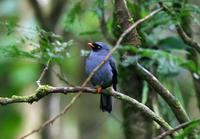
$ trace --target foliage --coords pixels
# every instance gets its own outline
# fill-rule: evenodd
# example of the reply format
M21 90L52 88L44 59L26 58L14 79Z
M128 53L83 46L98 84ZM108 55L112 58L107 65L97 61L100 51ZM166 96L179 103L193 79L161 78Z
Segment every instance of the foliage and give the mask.
M177 139L183 139L187 137L190 137L192 132L196 132L197 133L195 137L195 138L199 138L200 137L199 133L200 135L199 131L200 125L200 120L193 120L187 127L183 129L183 130L180 134L175 137Z
M159 74L167 76L173 75L177 75L180 72L181 68L185 68L186 69L197 73L200 74L200 69L198 69L194 62L190 60L185 59L178 56L173 55L172 53L160 50L146 49L140 48L138 49L134 47L130 47L128 46L126 47L122 47L121 50L129 51L130 52L134 54L136 54L136 56L129 56L123 61L122 65L126 67L130 65L130 64L134 64L137 59L145 59L145 66L147 67L156 66L157 72Z
M44 63L49 59L59 63L59 61L61 61L65 58L66 58L70 57L70 53L67 51L68 47L72 45L73 43L73 41L71 40L67 42L65 42L62 36L58 35L55 34L51 32L47 32L43 30L39 29L38 28L39 40L39 44L33 43L33 40L29 38L25 37L23 37L21 38L21 42L10 45L5 46L1 46L0 50L1 56L12 57L19 57L30 58L36 60L38 60ZM28 44L32 46L31 50L25 51L21 48L21 46L26 45ZM12 24L11 27L8 28L12 28Z
M83 11L81 4L81 3L79 0L77 3L73 4L73 5L67 15L65 22L66 27L67 29L67 25L69 25L73 23Z
M80 83L80 77L84 77L82 72L83 68L82 60L84 58L79 56L87 56L89 52L83 48L88 41L104 41L104 37L102 33L101 26L102 11L104 8L107 33L112 35L113 13L113 3L105 0L86 1L77 0L73 1L69 1L57 26L58 33L45 31L39 27L34 28L38 23L32 19L25 21L34 29L26 28L25 24L19 25L22 21L18 1L7 0L0 2L0 62L1 92L0 96L6 96L13 95L13 89L16 94L20 94L27 86L27 88L36 81L40 71L40 63L45 64L50 58L54 64L58 64L60 69L70 77L73 82ZM140 48L136 48L132 46L122 45L116 55L123 55L122 60L116 59L119 64L127 68L138 60L143 65L157 76L167 88L172 89L174 94L187 108L190 102L190 96L194 95L193 82L188 79L192 77L185 72L188 71L200 76L200 69L197 62L188 60L189 51L190 47L188 46L180 39L175 31L175 24L181 24L184 17L189 17L195 25L200 25L200 7L191 3L185 3L179 0L142 0L135 4L132 0L127 0L128 9L134 19L143 18L154 10L158 8L158 2L162 1L171 10L170 15L163 11L159 13L137 28L144 42ZM5 126L0 132L1 136L10 139L15 137L23 121L21 114L15 106L3 109L0 109L0 114L3 118L1 125ZM159 105L161 109L155 111L163 116L173 126L177 125L173 114L162 99L158 98L158 103L153 105ZM198 129L199 119L191 123L189 127L185 128L176 138L178 139L186 137L190 133ZM146 82L143 82L143 88L141 102L146 105L151 90ZM113 123L109 121L108 127L113 134L117 130L116 137L121 132L121 128L117 129L119 127L111 128ZM177 81L179 77L182 80L187 79L190 83L189 85L183 81L181 86ZM182 93L185 87L190 94L186 95ZM60 30L64 30L65 36L58 35ZM105 134L100 138L111 138ZM29 36L21 30L28 30ZM9 8L9 5L14 5L15 8ZM7 113L6 117L3 113ZM175 2L177 5L173 6ZM13 9L10 11L6 10Z

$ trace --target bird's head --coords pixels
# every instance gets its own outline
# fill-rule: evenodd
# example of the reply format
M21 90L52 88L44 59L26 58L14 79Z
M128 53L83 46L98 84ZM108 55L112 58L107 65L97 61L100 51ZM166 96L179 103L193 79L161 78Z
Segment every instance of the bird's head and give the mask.
M91 51L98 52L102 52L103 51L108 52L110 49L105 43L101 42L95 42L91 43L88 43L88 46L93 50Z

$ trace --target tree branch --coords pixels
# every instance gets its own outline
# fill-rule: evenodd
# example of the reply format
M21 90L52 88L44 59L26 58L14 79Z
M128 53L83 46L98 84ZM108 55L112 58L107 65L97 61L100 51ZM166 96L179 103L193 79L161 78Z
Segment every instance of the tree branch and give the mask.
M176 29L179 35L185 43L192 47L193 48L200 53L200 44L188 36L188 34L182 29L184 28L180 27L182 26L177 23L175 26L176 26ZM166 6L161 2L159 2L160 7L162 7L166 13L167 13L171 16L173 16L173 14L167 6Z
M176 27L176 29L179 35L185 43L192 47L193 48L197 51L198 51L199 54L200 52L200 44L188 36L181 26L177 24Z
M96 89L87 87L54 87L46 85L42 85L38 87L35 94L28 96L13 96L10 98L0 98L0 103L1 105L5 105L15 103L32 103L38 101L44 97L50 94L55 94L60 93L64 94L73 93L83 92L86 93L97 94L96 91ZM120 100L130 103L143 112L143 113L151 118L160 125L163 129L167 130L172 129L168 123L164 121L161 117L158 116L151 110L146 106L145 105L130 97L119 92L115 91L111 88L109 88L107 92L106 90L105 93L110 95ZM68 106L67 109L69 108Z
M32 95L26 96L15 96L15 95L9 98L7 97L3 98L5 97L0 97L0 105L5 105L15 103L32 103L38 101L44 97L51 94L61 93L65 94L70 93L75 93L79 91L89 92L91 93L95 93L95 89L90 88L86 87L53 87L46 85L40 85L36 91L36 93Z
M66 79L65 74L61 74L61 75L58 73L54 71L54 72L59 79L59 80L64 82L65 84L70 86L75 87L75 85L71 83ZM62 72L62 71L61 70L61 72Z
M189 117L185 111L181 104L172 94L169 90L162 85L156 77L143 67L138 63L136 65L137 72L138 71L141 75L150 85L151 86L155 89L156 92L160 94L168 104L172 110L175 115L177 119L180 123L184 123L190 120Z
M54 4L50 14L48 17L48 20L52 23L50 24L55 26L57 22L62 14L61 14L66 5L66 2L69 0L56 0L56 3ZM52 28L54 28L53 26Z
M46 64L39 78L36 82L39 87L41 85L41 81L47 71L49 67L50 61L52 60L49 59Z
M166 131L154 138L155 139L160 139L165 138L165 137L170 135L179 130L183 128L185 128L191 124L195 122L200 121L200 119L192 121L184 123L183 123L170 130Z
M55 26L57 22L60 17L63 10L66 5L67 0L57 0L53 6L53 7L49 15L47 16L45 16L37 0L29 0L29 1L32 6L34 10L34 12L39 23L42 27L44 29L49 31L55 28Z
M21 137L17 138L20 139L24 139L33 134L39 132L44 128L51 124L53 124L54 120L55 121L67 112L71 106L80 95L80 92L79 94L73 97L71 101L67 104L61 112L52 118L46 121L40 126L37 128L26 134Z
M44 29L46 24L45 17L46 16L44 16L41 8L37 0L29 0L29 2L33 8L33 10L36 16L35 16L37 19L39 23L40 25L41 23L41 25Z

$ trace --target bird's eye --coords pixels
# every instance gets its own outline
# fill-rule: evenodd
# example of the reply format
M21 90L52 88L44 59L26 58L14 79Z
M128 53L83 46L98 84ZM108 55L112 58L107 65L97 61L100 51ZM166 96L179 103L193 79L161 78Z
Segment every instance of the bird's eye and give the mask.
M96 51L102 48L101 46L95 43L93 44L94 46L94 50L96 50Z

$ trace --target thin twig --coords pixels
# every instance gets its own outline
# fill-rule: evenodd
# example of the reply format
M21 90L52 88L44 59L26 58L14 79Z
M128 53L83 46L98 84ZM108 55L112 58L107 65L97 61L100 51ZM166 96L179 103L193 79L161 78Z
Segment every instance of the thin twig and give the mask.
M41 85L41 81L43 78L49 67L50 61L52 60L49 59L46 64L41 74L40 75L39 79L36 81L37 85L40 86Z
M66 84L73 87L76 85L74 85L68 81L65 77L64 75L64 77L62 76L58 73L56 73L57 77Z
M181 26L177 24L176 27L176 29L179 35L185 43L192 47L197 51L198 51L199 54L200 52L200 44L188 36Z
M61 74L57 73L56 71L52 69L52 70L54 73L59 79L60 80L64 82L65 84L70 86L75 87L75 85L71 83L67 80L65 75L62 71L60 68L60 70Z
M102 66L109 60L109 58L116 49L117 51L117 49L122 41L126 35L139 25L153 16L161 11L164 8L160 8L156 10L150 13L150 14L143 18L137 21L122 33L117 42L115 45L106 56L102 62L94 68L94 69L91 73L86 79L81 86L81 87L85 87L90 80L99 69ZM66 107L67 107L67 109L65 112L63 109L64 113L62 115L58 116L57 115L54 121L64 114L73 104L77 99L81 96L82 92L79 92L70 102ZM32 135L32 134L37 132L39 128L38 128L34 130L29 133L28 136ZM48 126L51 122L52 121L50 120L51 121L47 123ZM34 131L36 132L33 132Z
M182 25L179 25L177 22L176 26L175 24L177 32L184 42L193 48L198 52L200 53L200 43L197 42L188 36L188 35L183 29L181 26ZM164 2L159 2L160 7L162 7L165 12L171 16L175 16L174 15L167 6L162 3Z
M165 138L165 137L170 135L179 130L185 128L190 125L190 124L194 122L194 121L190 121L190 122L183 123L170 130L166 131L154 138L155 139L160 139ZM195 121L199 121L200 120L195 120Z
M147 70L142 66L138 63L136 65L137 72L138 71L141 75L150 85L151 86L152 86L155 91L160 94L160 97L161 95L170 107L175 115L177 119L180 123L184 123L190 120L189 117L185 111L183 107L180 102L176 99L170 91L160 83L160 82L152 73Z
M67 104L62 111L58 114L52 118L44 122L39 128L35 129L30 132L19 138L17 139L24 139L29 136L37 132L39 132L44 128L48 126L49 124L53 124L54 122L55 121L60 117L66 113L69 109L71 106L79 96L80 94L81 96L80 92L78 95L74 96L70 102L69 104L68 102L68 106Z

